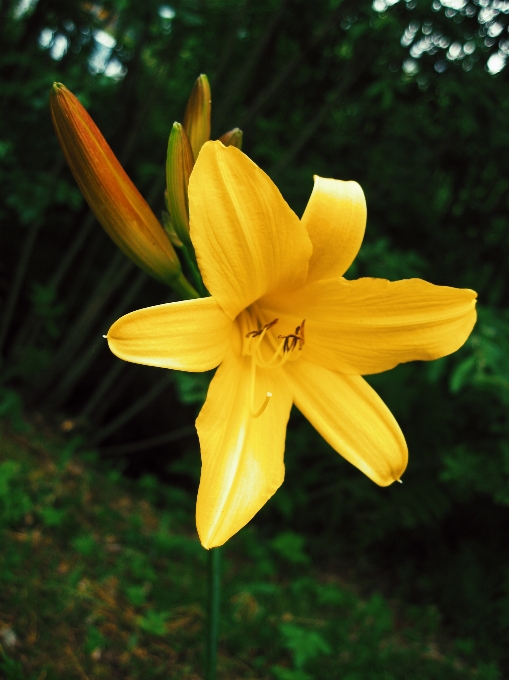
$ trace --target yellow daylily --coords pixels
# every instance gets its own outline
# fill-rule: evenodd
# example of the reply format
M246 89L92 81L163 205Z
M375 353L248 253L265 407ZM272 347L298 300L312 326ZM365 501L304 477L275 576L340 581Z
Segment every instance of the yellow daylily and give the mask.
M400 479L407 463L407 447L402 433L390 411L360 375L385 371L404 361L436 359L457 350L466 340L475 322L475 291L433 285L417 278L395 282L369 278L350 281L342 278L358 251L364 235L366 210L363 192L357 183L318 178L301 221L292 211L268 176L238 149L210 141L203 146L191 176L189 186L190 234L202 276L211 297L162 305L127 314L110 327L107 338L113 353L128 361L184 371L207 371L219 365L196 423L201 446L202 468L197 503L197 529L204 548L222 545L257 513L283 482L285 431L293 402L334 449L382 487Z

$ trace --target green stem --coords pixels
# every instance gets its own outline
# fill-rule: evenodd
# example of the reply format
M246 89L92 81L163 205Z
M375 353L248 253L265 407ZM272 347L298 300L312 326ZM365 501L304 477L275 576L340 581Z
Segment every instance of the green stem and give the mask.
M170 283L173 290L179 294L182 300L196 299L200 297L200 295L187 280L182 273L177 277L173 278Z
M208 558L209 562L208 566L209 578L209 598L208 621L205 669L205 680L216 680L217 662L217 651L219 631L220 603L220 564L221 552L220 548L214 548L209 550Z
M194 284L199 292L201 297L208 297L209 294L204 285L201 276L200 272L197 265L196 258L193 250L191 255L187 246L184 243L179 249L182 254L191 274Z

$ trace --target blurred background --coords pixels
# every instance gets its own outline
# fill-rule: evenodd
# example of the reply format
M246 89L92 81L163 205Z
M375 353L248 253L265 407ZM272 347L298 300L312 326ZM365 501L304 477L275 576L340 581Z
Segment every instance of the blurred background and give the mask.
M238 125L244 132L243 150L271 176L292 208L301 215L313 186L313 175L359 181L367 198L368 222L364 245L346 277L372 276L393 279L421 277L436 284L473 288L479 293L479 321L467 345L451 357L427 364L416 362L368 379L392 410L407 438L411 460L403 484L381 490L333 452L296 410L292 414L287 443L285 484L252 522L262 542L280 535L297 537L314 563L412 607L431 607L445 636L456 640L456 653L474 664L482 662L509 674L509 593L509 313L509 68L509 2L498 0L175 0L114 0L97 3L80 0L0 0L0 416L21 412L34 428L80 449L95 449L103 461L129 479L154 479L187 497L190 519L199 476L199 448L193 425L211 376L170 372L124 363L111 355L102 336L114 320L128 311L174 299L169 291L137 269L113 245L92 216L64 162L49 116L49 91L54 80L64 83L85 105L123 165L158 216L163 209L164 171L167 139L174 120L182 121L186 102L197 75L207 73L212 86L212 138Z

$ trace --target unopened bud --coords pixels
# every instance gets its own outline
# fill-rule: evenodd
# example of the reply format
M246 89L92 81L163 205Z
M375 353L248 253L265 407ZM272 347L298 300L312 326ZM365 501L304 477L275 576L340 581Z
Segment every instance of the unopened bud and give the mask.
M182 248L183 244L177 235L170 217L169 213L163 210L162 216L162 220L163 226L171 242L174 246L178 248Z
M202 74L197 79L189 98L184 116L183 126L189 140L194 159L196 160L200 150L204 143L210 139L211 119L211 92L209 83L206 75Z
M75 96L62 84L54 83L50 98L51 114L56 133L69 166L82 193L96 217L116 245L141 268L162 282L174 287L187 297L196 297L196 293L183 277L178 257L164 230L146 202L127 175L90 116Z
M169 139L166 166L167 198L167 205L175 232L182 243L192 249L189 233L188 182L194 165L193 155L190 144L183 126L176 121L173 125Z
M239 128L235 128L223 134L219 139L223 144L225 146L234 146L239 149L243 148L242 147L243 133Z

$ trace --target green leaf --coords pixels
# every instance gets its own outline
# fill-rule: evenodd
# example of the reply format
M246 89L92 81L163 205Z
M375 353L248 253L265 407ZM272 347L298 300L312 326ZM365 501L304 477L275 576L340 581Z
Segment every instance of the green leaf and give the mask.
M305 537L292 531L286 531L277 535L271 542L272 549L283 559L293 564L301 564L306 565L310 563L310 559L304 552Z
M157 612L153 610L149 610L145 616L136 618L138 626L143 630L154 635L161 636L167 633L166 622L170 615L170 612Z
M469 376L473 371L476 362L475 357L471 356L461 362L454 370L450 379L449 386L451 392L456 394L467 381Z

